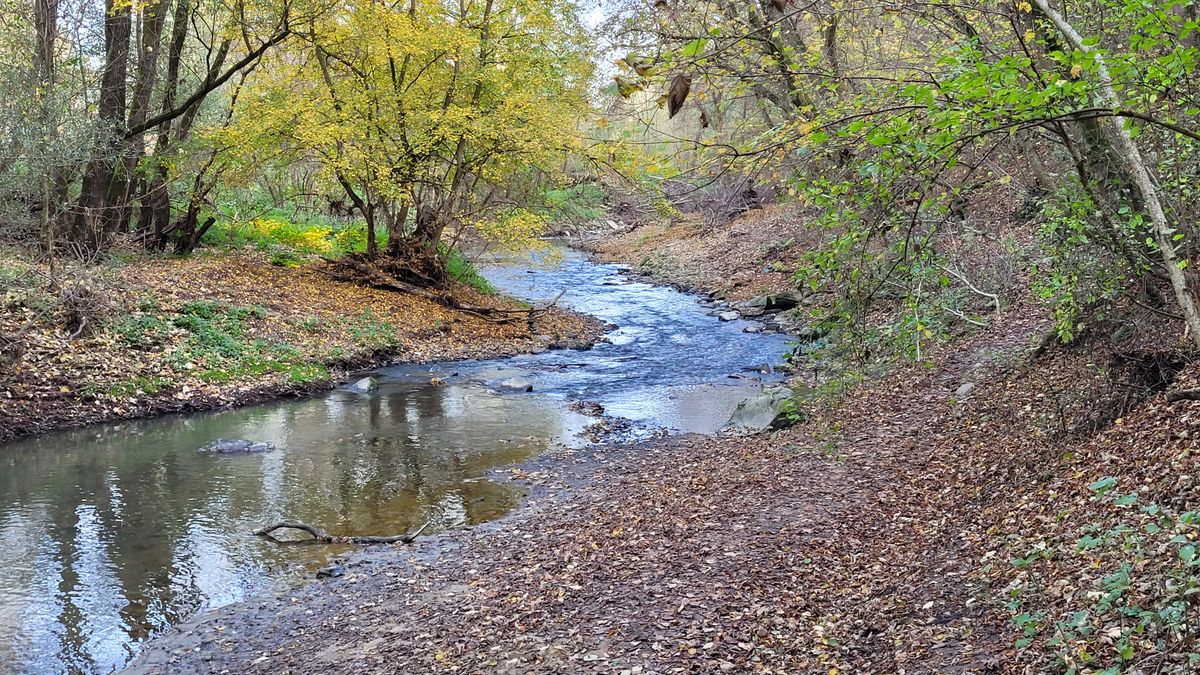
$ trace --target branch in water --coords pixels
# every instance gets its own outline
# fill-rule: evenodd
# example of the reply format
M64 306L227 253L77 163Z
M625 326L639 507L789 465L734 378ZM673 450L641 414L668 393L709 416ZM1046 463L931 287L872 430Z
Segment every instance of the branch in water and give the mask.
M375 536L349 536L331 535L321 528L303 522L281 521L258 529L252 533L257 536L263 536L279 543L311 543L334 544L379 544L410 543L429 527L431 522L427 522L414 532L403 535ZM313 538L296 542L278 539L273 533L282 529L292 529L306 532Z

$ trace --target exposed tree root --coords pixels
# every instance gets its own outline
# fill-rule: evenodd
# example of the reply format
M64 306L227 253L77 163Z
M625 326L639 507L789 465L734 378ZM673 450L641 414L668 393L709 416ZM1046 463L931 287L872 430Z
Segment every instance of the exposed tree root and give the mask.
M380 536L353 536L331 535L321 528L303 522L287 521L280 521L255 530L254 535L268 538L278 543L325 544L376 544L411 543L431 524L427 522L411 534ZM282 529L291 529L307 532L313 538L296 541L277 539L273 533Z
M504 308L476 306L463 303L444 289L444 285L423 274L414 273L407 264L385 259L378 259L355 254L338 259L325 259L328 263L322 272L337 280L415 295L498 324L510 323L522 319L529 320L553 307L561 297L562 293L544 306L525 308ZM415 276L421 283L410 281Z

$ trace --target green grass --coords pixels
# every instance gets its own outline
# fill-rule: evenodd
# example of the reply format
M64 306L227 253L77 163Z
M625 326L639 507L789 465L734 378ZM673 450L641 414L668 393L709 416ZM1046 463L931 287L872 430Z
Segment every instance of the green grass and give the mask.
M123 380L107 387L106 393L114 397L124 397L153 394L170 386L172 382L165 378L155 377L137 376L127 380Z
M458 250L452 249L446 253L447 272L451 279L471 287L487 295L495 295L498 291L487 279L480 275L475 265Z
M261 306L231 306L212 301L192 301L183 304L173 312L160 309L157 304L139 303L140 311L121 317L108 328L118 340L135 349L147 349L166 345L171 334L183 334L181 344L166 355L166 363L179 374L193 372L201 380L212 383L225 383L244 378L286 372L291 383L302 384L326 380L330 376L325 366L307 361L296 347L290 344L249 338L255 333L253 324L267 318L267 311ZM375 346L391 346L395 344L395 327L368 314L353 321L352 330L357 330L362 340ZM111 386L106 391L109 395L122 397L159 391L170 383L166 379L137 377ZM311 316L305 323L319 330L319 320Z
M366 251L366 230L361 222L344 223L322 218L313 218L304 222L289 221L279 212L273 212L246 223L235 223L227 219L219 221L206 233L202 243L207 246L229 250L253 248L270 253L270 264L283 267L296 267L312 255L335 257ZM446 260L448 275L454 280L472 287L486 294L496 294L496 289L479 274L474 264L459 251L442 245L438 248ZM386 234L379 231L380 246L386 246Z
M310 216L297 220L279 210L270 210L262 215L245 222L220 217L206 233L201 242L204 246L228 250L254 248L272 254L271 263L280 266L296 266L308 255L338 256L366 250L366 234L364 224L360 221L346 222L319 216Z
M379 318L375 315L372 309L368 307L360 314L347 322L348 331L355 342L363 346L374 348L383 348L399 346L396 326L390 322Z
M290 381L295 384L307 384L315 382L322 382L330 379L330 374L328 370L325 366L318 364L297 364L289 367L288 372Z

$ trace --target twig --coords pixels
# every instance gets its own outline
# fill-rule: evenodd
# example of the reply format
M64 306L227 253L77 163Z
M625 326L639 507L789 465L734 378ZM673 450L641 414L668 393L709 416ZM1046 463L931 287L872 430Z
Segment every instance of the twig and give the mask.
M939 266L942 270L951 275L966 285L972 291L977 294L992 300L996 314L1000 314L1001 310L1001 302L998 295L984 291L973 284L962 274L946 266Z

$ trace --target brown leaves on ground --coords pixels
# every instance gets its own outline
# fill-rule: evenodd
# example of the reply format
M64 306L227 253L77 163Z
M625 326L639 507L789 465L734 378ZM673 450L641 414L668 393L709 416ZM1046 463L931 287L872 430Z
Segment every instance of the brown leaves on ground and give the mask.
M432 556L418 548L368 560L349 578L325 587L310 587L271 605L202 621L158 645L139 665L155 673L228 669L232 672L709 672L816 673L856 672L982 672L1004 649L1003 630L985 602L972 602L968 582L977 542L962 537L961 487L941 481L947 470L931 454L957 427L951 395L976 352L966 352L932 374L917 367L855 392L829 415L795 429L768 436L670 440L643 446L558 454L542 458L521 473L534 484L534 506L492 528L446 535ZM1025 323L991 339L995 348L1019 349L1031 328Z
M602 330L596 321L558 309L538 316L532 327L523 321L498 325L419 297L335 281L308 265L296 268L270 265L265 254L247 253L199 255L187 259L143 258L96 274L94 282L110 306L101 318L104 329L71 339L64 311L36 286L26 292L40 297L36 312L23 297L0 306L0 334L14 335L21 331L21 359L14 368L0 375L0 440L97 421L138 417L153 413L233 405L325 387L347 370L397 361L412 362L507 355L550 345L563 337L593 339ZM185 354L189 333L176 325L182 309L206 302L223 311L238 307L243 310L241 339L288 355L263 357L269 368L255 361L246 368L214 368ZM145 321L158 332L150 344L129 343L128 330ZM494 305L503 301L460 287L454 293L475 305ZM22 265L31 279L44 272L26 261L5 260L5 265Z

